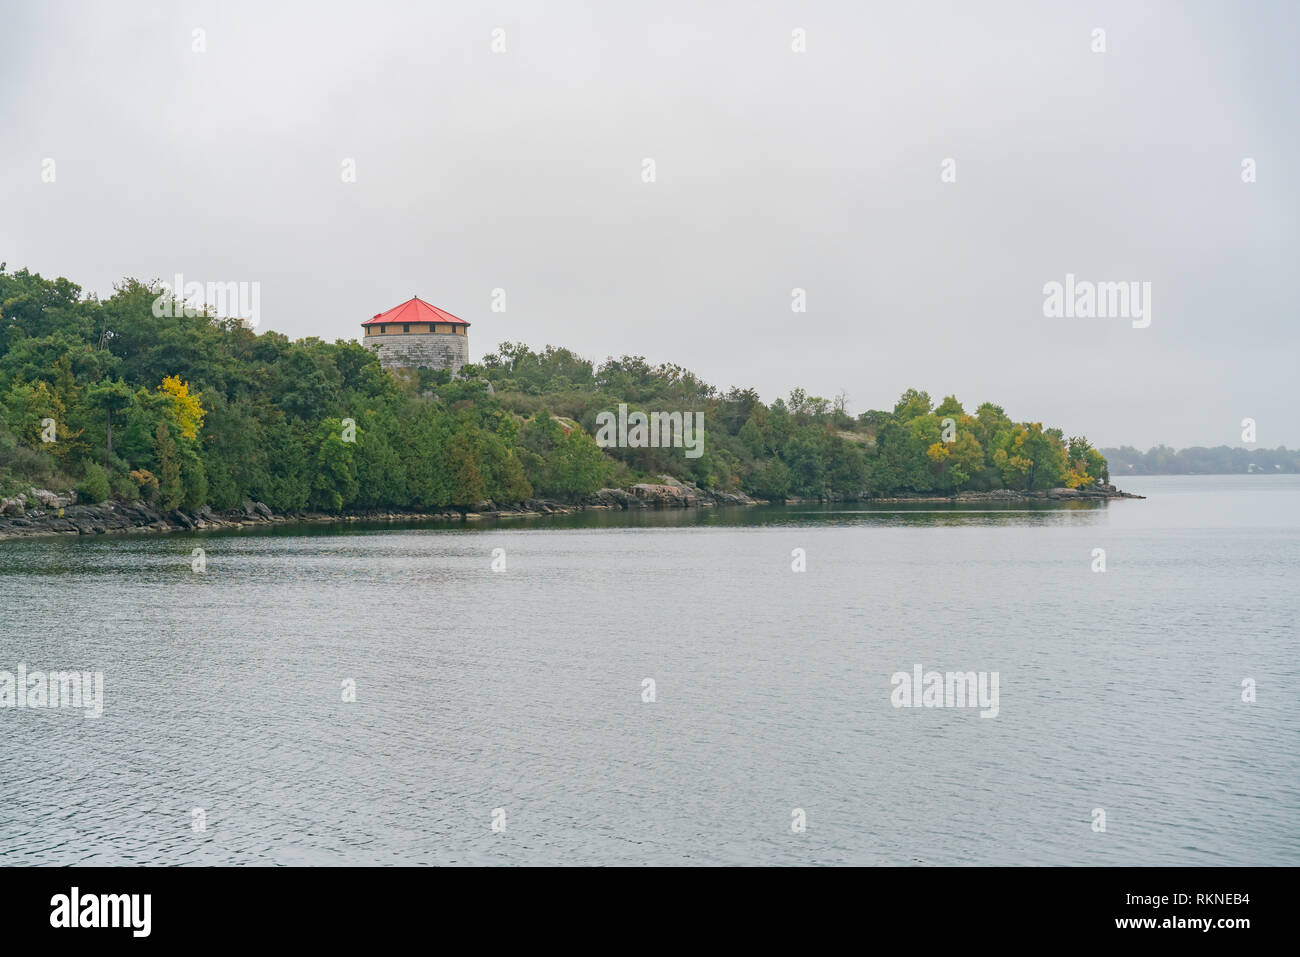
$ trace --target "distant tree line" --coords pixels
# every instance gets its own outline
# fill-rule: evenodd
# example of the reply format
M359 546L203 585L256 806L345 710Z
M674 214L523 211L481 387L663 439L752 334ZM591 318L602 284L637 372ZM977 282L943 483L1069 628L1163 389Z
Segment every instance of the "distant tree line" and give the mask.
M753 389L718 390L679 366L626 356L596 364L566 349L506 343L455 377L442 370L393 375L383 370L373 352L353 340L288 339L278 332L257 333L239 321L152 308L160 289L128 278L107 299L83 297L77 284L0 266L0 495L31 487L78 487L84 500L145 500L166 509L231 508L250 498L280 511L469 506L484 500L519 502L535 496L577 500L607 485L624 485L669 474L717 491L744 491L759 497L836 497L1077 486L1108 480L1107 459L1084 438L1010 418L992 402L968 413L954 396L935 404L926 392L907 390L892 409L849 416L843 395L832 401L797 390L766 405ZM596 415L621 403L636 411L703 412L706 425L704 455L687 459L680 448L599 448L594 439Z
M1273 449L1250 449L1221 446L1211 448L1193 447L1178 450L1161 445L1144 452L1130 446L1104 449L1104 453L1116 475L1291 473L1300 472L1300 452L1280 447Z

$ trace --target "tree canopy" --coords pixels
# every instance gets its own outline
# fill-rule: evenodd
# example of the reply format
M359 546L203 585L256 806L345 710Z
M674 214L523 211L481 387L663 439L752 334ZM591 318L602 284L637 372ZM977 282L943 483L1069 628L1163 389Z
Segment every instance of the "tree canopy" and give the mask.
M395 376L382 369L374 353L355 341L290 340L277 332L256 333L241 322L201 314L153 315L158 289L128 278L103 301L68 281L0 268L0 493L11 494L29 486L78 487L88 499L146 500L168 509L235 508L245 499L265 502L276 511L464 507L488 499L506 504L538 496L575 500L611 484L626 485L666 473L716 491L743 491L762 498L837 497L1084 485L1108 478L1106 459L1085 440L1035 422L1015 422L991 402L969 414L953 395L935 405L927 393L909 388L890 411L874 410L850 417L843 394L829 400L799 390L765 405L752 388L716 389L680 366L627 355L597 364L566 349L507 342L458 374L432 370ZM594 438L597 415L622 403L634 412L702 413L705 426L703 453L687 458L681 448L600 448Z

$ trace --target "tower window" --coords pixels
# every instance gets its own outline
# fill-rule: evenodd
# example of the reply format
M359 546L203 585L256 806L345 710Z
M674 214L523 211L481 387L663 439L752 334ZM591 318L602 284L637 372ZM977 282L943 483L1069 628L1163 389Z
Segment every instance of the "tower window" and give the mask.
M408 324L403 324L403 333L409 333L410 331L410 325Z

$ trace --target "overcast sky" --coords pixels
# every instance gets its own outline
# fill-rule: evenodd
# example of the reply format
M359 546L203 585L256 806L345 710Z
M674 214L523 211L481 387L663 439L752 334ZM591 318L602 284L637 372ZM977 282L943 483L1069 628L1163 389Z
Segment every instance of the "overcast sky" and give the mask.
M846 391L852 412L890 407L907 386L959 397L970 410L983 400L1103 444L1241 445L1241 419L1257 419L1259 445L1300 447L1297 304L1300 4L1278 3L699 3L298 3L41 3L0 3L0 262L71 279L105 296L123 276L261 283L261 329L329 339L357 337L360 322L416 294L470 322L472 360L506 340L567 346L594 361L628 353L683 364L717 387L755 386L767 401L798 387L826 397ZM1151 320L1045 318L1043 286L1070 273L1080 280L1151 282ZM807 312L792 312L792 289L806 289ZM1254 159L1257 182L1242 182L1243 159ZM506 312L491 311L495 288L505 289ZM946 158L955 160L956 182L940 181ZM55 159L55 182L41 180L45 159ZM1095 28L1105 30L1105 52L1093 52ZM805 30L806 52L794 52L794 30ZM654 160L655 182L643 182L644 159Z

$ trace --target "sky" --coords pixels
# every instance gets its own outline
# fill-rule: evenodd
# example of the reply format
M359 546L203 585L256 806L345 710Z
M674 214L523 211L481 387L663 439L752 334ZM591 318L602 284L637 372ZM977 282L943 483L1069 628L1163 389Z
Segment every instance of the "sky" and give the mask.
M358 337L361 322L416 295L470 322L471 360L508 341L567 347L594 361L625 354L681 364L718 388L755 387L767 402L798 387L827 398L846 393L850 412L891 407L905 388L1001 404L1012 417L1087 435L1096 445L1242 445L1242 419L1255 419L1258 445L1300 447L1300 325L1297 320L1300 111L1300 5L1285 3L586 2L312 3L0 3L0 262L71 280L104 297L125 277L260 284L259 329L329 339ZM1150 283L1148 318L1045 316L1046 284L1078 282Z

